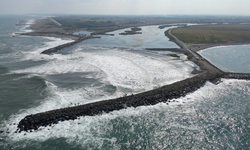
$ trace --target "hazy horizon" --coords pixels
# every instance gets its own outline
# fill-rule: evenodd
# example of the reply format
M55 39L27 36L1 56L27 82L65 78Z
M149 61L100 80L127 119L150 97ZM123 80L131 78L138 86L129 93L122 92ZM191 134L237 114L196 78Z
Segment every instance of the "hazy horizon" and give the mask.
M232 0L188 0L190 1L184 0L59 0L18 0L20 1L13 0L3 1L5 0L0 0L0 14L65 14L80 14L103 15L239 15L250 16L250 9L247 8L250 4L250 1L244 0L240 0L236 1Z

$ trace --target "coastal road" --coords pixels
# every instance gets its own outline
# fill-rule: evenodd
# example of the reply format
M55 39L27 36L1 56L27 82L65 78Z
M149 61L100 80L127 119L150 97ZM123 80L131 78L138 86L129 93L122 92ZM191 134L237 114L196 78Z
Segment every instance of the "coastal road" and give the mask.
M169 35L170 35L174 38L176 43L178 44L176 45L182 46L180 47L188 51L189 52L198 60L201 58L195 53L191 50L189 49L187 44L181 41L172 34L172 29L171 29L169 30L168 31Z
M201 70L206 71L213 74L221 74L224 72L222 71L218 68L212 64L200 55L197 53L193 51L188 48L188 44L185 43L180 40L172 34L172 29L171 29L169 30L168 31L169 35L173 38L175 43L179 46L180 46L180 48L189 52L193 57L191 57L190 61L194 62L195 63L199 66L200 66Z

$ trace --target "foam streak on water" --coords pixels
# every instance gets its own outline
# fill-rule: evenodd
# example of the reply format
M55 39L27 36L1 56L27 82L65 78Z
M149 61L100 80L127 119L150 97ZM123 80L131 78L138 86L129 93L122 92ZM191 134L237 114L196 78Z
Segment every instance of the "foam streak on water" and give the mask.
M13 133L15 126L10 126L11 134L8 135L11 140L22 145L30 144L31 141L37 141L41 142L50 139L65 137L67 144L81 146L78 148L103 148L107 146L113 149L130 148L143 148L149 147L158 149L167 148L189 148L196 149L203 148L208 149L213 148L218 149L225 148L235 149L242 138L242 134L250 128L247 125L249 120L241 120L243 116L234 116L234 114L246 110L244 107L244 102L225 101L230 93L237 96L239 91L244 92L245 96L250 97L250 89L249 82L233 80L223 80L223 84L216 86L207 82L206 86L193 93L179 99L169 105L162 103L152 106L143 106L136 108L130 108L99 116L85 117L81 117L77 120L71 121L65 121L51 127L46 127L41 130L36 132L17 134ZM27 110L30 113L43 109L40 105L39 107ZM27 113L24 113L11 118L17 121ZM22 144L17 141L27 141ZM205 106L205 110L200 108ZM146 139L150 136L150 140ZM224 111L225 108L229 110Z
M65 137L68 143L76 142L83 143L93 142L89 139L96 139L95 135L92 135L92 129L86 127L94 125L98 131L94 131L97 135L104 134L111 129L99 129L99 121L105 125L111 120L116 119L118 115L125 114L130 115L131 110L135 114L146 113L144 108L129 108L128 110L118 111L101 116L91 117L83 117L78 120L60 123L52 128L48 127L37 132L27 133L27 135L14 133L16 129L16 124L27 115L67 107L119 97L128 94L141 92L178 81L190 77L191 66L181 61L174 61L170 58L142 53L135 53L125 50L120 50L116 48L99 48L91 46L81 46L73 48L68 55L58 53L51 56L43 55L39 54L42 50L70 41L49 38L53 42L46 42L44 47L33 51L26 51L21 55L14 55L22 59L15 60L21 62L30 61L36 62L43 61L40 65L36 65L22 69L14 69L10 71L9 75L14 74L26 74L25 76L19 77L12 80L17 81L38 76L44 79L46 84L48 96L35 106L25 110L20 110L18 114L14 114L5 123L5 129L10 132L7 136L11 142L28 141L23 144L29 144L30 140L41 141L45 141L52 138L58 138ZM87 82L93 79L93 83L72 88L65 86L72 83L74 78L69 78L73 75ZM103 140L108 141L112 143L116 143L116 137L109 138L100 136L93 145L102 146ZM76 130L81 130L80 134L87 134L87 136L73 135ZM58 133L62 131L67 131L62 134ZM68 79L65 81L60 78ZM7 56L12 57L11 54ZM56 76L60 77L58 80ZM54 133L49 135L47 133Z
M142 89L146 90L151 89L155 87L160 86L184 79L190 76L191 67L187 64L180 61L173 62L172 60L166 61L157 58L152 56L148 56L132 53L128 51L122 51L115 49L105 49L102 51L91 52L81 51L77 50L77 51L69 55L61 55L59 54L48 58L49 62L42 65L20 70L13 71L13 73L32 73L44 75L59 74L67 73L86 72L91 72L95 74L93 75L100 74L97 76L103 77L103 79L115 86L120 87L133 89L136 91ZM29 55L23 60L31 59L35 60L40 60L41 57L45 58L45 56L38 55L37 57L32 55L32 59Z
M39 54L43 50L71 41L51 38L47 39L39 37L18 37L6 39L5 35L1 37L0 57L1 61L0 70L1 75L0 82L0 89L4 96L0 95L0 106L9 109L7 113L0 114L1 121L0 136L0 149L100 149L227 149L249 149L250 117L250 85L249 81L225 80L219 85L214 85L208 82L200 89L181 98L172 100L169 104L161 103L151 106L143 106L135 108L129 108L101 115L80 117L76 120L67 121L44 128L38 131L25 133L15 133L19 121L28 115L55 109L67 107L120 97L126 94L139 93L191 77L190 73L194 65L188 61L174 60L170 57L143 51L141 49L147 43L153 47L164 46L165 42L164 35L157 27L143 27L143 35L119 36L112 36L105 38L84 41L70 48L65 49L51 56ZM131 48L137 48L141 50L135 51ZM125 47L124 49L115 47ZM22 104L26 106L17 106ZM13 104L18 101L17 105Z

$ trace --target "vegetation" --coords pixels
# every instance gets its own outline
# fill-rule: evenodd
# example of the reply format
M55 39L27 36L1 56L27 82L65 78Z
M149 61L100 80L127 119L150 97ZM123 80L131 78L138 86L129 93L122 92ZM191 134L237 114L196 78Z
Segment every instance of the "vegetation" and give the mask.
M142 32L136 32L142 30L142 29L137 27L133 27L132 29L131 27L131 31L126 31L122 33L119 34L122 35L129 35L138 34L142 34Z
M162 25L157 28L161 29L165 29L163 28L174 26L172 25Z
M135 27L131 28L131 30L136 32L137 31L141 31L142 29L138 27Z
M172 24L170 25L162 25L157 28L162 29L163 29L167 27L177 26L180 27L186 27L188 25L186 24Z
M250 25L248 24L218 24L216 25L210 25L194 26L179 28L173 30L172 33L174 35L179 39L186 43L216 43L235 42L241 42L250 41ZM169 34L167 33L165 32L165 34Z
M169 16L122 16L96 15L73 15L69 16L61 16L53 17L53 19L60 23L63 26L64 30L68 31L69 32L77 30L83 30L94 31L93 35L94 34L104 34L111 31L137 26L155 25L159 25L163 24L167 25L172 24L180 24L189 22L190 23L217 23L221 24L226 22L229 23L234 24L238 24L243 22L246 23L250 23L250 17L246 16L241 17L229 16L185 16L187 15L181 16L173 16L175 15Z

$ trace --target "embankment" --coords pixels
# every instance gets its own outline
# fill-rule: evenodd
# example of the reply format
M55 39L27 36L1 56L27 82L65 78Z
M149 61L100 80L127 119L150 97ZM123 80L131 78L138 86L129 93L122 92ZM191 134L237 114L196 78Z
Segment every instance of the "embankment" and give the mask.
M182 49L176 48L145 48L145 50L154 51L169 51L177 53L185 53L186 51Z
M250 80L250 73L232 73L226 72L228 73L224 73L222 77L228 79L237 79L246 80Z

